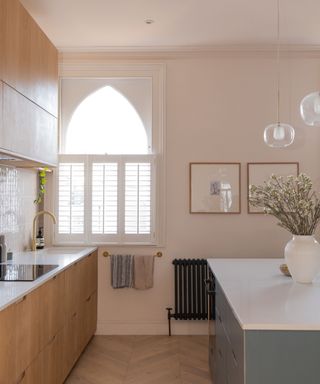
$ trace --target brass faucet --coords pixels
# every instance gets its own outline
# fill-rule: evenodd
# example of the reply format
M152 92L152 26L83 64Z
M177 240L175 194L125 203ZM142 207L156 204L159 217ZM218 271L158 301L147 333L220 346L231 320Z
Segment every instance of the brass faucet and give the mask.
M37 218L41 215L47 214L48 215L52 218L54 224L56 224L56 218L53 213L52 213L48 211L42 210L43 211L39 211L34 217L33 222L33 226L32 247L32 251L35 251L36 249L36 224Z

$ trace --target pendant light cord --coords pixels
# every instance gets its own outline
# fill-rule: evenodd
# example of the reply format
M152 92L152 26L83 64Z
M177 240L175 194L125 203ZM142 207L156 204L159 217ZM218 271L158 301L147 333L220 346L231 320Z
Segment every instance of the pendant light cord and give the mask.
M280 124L280 0L277 0L277 123Z

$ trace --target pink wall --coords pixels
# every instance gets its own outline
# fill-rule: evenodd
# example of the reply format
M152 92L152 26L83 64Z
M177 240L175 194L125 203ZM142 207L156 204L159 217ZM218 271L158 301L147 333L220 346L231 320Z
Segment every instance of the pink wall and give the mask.
M152 248L123 248L101 247L99 261L99 295L98 334L160 334L168 332L165 307L173 304L173 271L171 263L174 258L211 257L282 257L284 246L291 236L275 224L274 219L260 215L248 215L246 211L246 162L300 161L300 170L309 174L319 183L320 143L320 129L305 127L299 115L299 102L304 95L320 86L319 66L320 60L312 57L283 59L281 79L282 101L281 115L283 121L289 122L295 127L297 137L294 145L284 150L269 149L263 142L263 127L276 121L276 72L275 59L266 54L234 55L229 53L220 57L216 54L185 58L177 56L161 61L167 64L166 104L167 112L167 168L166 172L167 202L164 208L167 216L166 233L166 245L161 249L165 257L155 260L155 285L153 289L143 292L131 290L114 290L110 289L109 260L102 257L103 250L107 249L110 253L123 251L144 254L154 254L158 249ZM238 215L189 215L189 177L188 172L189 162L242 162L242 213ZM206 333L207 323L174 322L174 333Z

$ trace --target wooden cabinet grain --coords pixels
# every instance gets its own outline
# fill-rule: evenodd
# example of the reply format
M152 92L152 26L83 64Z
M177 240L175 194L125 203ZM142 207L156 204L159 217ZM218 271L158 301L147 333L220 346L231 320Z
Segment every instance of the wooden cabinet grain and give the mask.
M56 49L18 0L3 0L3 49L2 80L29 99L51 114L57 117L58 103L58 55Z
M0 147L13 153L16 153L25 157L49 164L53 165L57 163L57 119L35 104L31 102L13 88L3 82L2 109L2 130Z
M56 336L54 336L45 348L41 351L37 357L28 367L21 375L18 382L22 384L59 384L63 383L64 378L62 369L63 365L63 357L61 353L63 346L63 333L59 332Z
M38 333L40 333L40 341L41 349L63 328L65 321L65 309L63 304L65 288L65 273L61 273L54 277L41 287L39 288L40 308L39 315L40 321Z
M14 384L16 380L15 353L15 342L16 322L15 307L16 306L12 305L0 312L0 325L1 323L0 332L1 347L0 350L0 383Z
M58 139L57 123L58 109L58 54L56 49L48 39L22 5L19 0L0 0L0 78L3 90L0 94L0 147L2 152L6 153L42 164L53 166L57 165Z
M40 311L40 290L35 290L22 298L20 301L14 304L15 308L15 319L16 317L15 326L16 330L15 335L15 342L16 378L20 377L32 360L34 360L41 350L39 328L41 324L41 320L39 315Z

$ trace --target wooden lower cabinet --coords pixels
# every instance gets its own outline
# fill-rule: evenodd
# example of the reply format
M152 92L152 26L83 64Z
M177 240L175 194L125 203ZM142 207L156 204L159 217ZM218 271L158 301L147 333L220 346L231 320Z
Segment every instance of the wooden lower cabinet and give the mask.
M5 309L0 312L0 338L1 342L0 355L0 384L8 384L15 383L16 379L15 371L16 373L15 364L16 361L15 356L15 330L16 328L15 323L16 319L15 312L15 306L11 305Z
M94 252L51 279L41 286L0 312L0 384L62 384L85 347L95 332L97 319L97 253ZM87 291L79 288L83 285L83 278L93 282L94 291L87 296ZM84 269L78 269L79 265L86 266L87 274L83 273ZM71 281L74 286L68 293ZM72 312L68 306L71 302L76 303L71 306ZM83 292L83 296L79 296L79 292ZM91 285L86 283L86 287Z
M40 289L36 289L36 290L23 297L21 300L14 304L15 310L15 327L16 331L15 340L15 358L16 362L15 366L16 376L17 380L29 365L30 361L34 360L42 349L40 342L40 334L39 330L41 325L41 319L39 314L41 314L40 297Z
M20 379L20 383L27 384L36 384L40 383L51 384L59 384L63 383L64 379L63 362L63 357L61 353L63 349L64 345L64 335L62 330L56 335L55 335L49 343L40 353L37 357L22 374Z
M40 310L40 321L39 328L41 349L46 346L59 331L63 328L65 321L65 309L63 304L65 291L65 274L61 273L56 276L39 288Z

